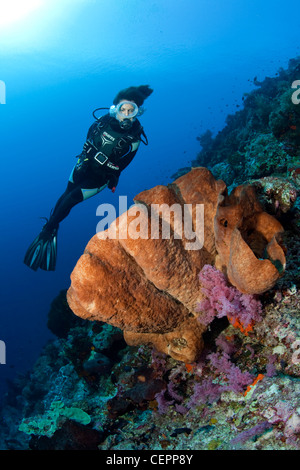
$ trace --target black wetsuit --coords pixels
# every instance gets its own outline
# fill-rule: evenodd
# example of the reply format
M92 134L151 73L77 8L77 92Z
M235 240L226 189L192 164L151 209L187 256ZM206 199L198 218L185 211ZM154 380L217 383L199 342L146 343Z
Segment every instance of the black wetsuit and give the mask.
M142 127L138 120L133 121L131 128L126 130L121 128L119 121L107 114L95 122L90 128L87 135L87 140L84 145L82 153L78 156L78 160L71 173L66 190L58 200L51 216L44 229L51 231L58 228L59 223L67 216L72 208L80 202L98 193L106 187L113 190L117 186L120 174L130 163L134 157L140 144L143 131Z

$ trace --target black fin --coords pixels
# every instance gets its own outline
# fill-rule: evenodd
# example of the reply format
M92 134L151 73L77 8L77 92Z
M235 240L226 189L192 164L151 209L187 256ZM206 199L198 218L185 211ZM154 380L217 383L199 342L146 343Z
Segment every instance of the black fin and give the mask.
M25 255L24 259L24 263L29 267L35 271L37 270L40 264L42 258L42 254L44 242L42 238L41 239L40 234L32 243L29 247Z
M47 240L43 247L42 259L41 260L40 265L39 267L44 270L49 271L54 271L56 266L57 246L57 241L56 230L54 234L53 232L51 239Z
M38 236L29 247L25 255L24 259L24 263L29 267L35 271L39 268L48 271L54 271L56 266L57 246L57 229L55 229L51 232L47 232L44 228Z

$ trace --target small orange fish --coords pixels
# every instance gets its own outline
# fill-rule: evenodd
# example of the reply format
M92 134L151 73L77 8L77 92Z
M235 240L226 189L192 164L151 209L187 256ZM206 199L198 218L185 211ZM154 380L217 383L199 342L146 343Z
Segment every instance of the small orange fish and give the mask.
M188 373L192 373L194 368L195 367L191 364L189 364L185 363L185 366Z
M263 379L264 375L262 374L258 374L258 375L252 384L248 386L245 393L244 394L245 397L247 394L251 389L253 387L257 384L258 381Z
M227 316L231 324L236 328L241 329L239 330L247 336L249 331L253 331L253 322L252 322L245 328L243 324L237 319L232 318L234 317Z

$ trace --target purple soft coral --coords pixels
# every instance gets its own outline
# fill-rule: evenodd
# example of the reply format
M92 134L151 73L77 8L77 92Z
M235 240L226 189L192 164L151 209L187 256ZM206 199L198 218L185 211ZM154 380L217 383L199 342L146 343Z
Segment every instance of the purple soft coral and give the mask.
M215 317L219 318L227 316L232 323L237 323L247 330L253 323L261 320L261 315L262 307L260 301L255 298L255 296L248 294L243 294L234 287L228 285L225 275L214 267L210 265L205 265L199 274L199 279L202 285L201 291L206 297L198 304L197 309L201 314L198 319L201 323L206 325L210 324Z
M219 374L223 374L226 378L226 382L223 387L223 391L229 390L238 393L242 393L245 387L249 385L253 381L253 377L248 371L242 372L237 366L232 363L228 354L224 353L220 355L216 353L211 353L208 357L210 360L212 366L216 369Z
M232 391L235 393L243 393L246 386L247 386L253 382L253 376L247 371L242 372L237 366L230 361L230 356L225 353L220 354L216 353L212 353L207 356L207 360L209 361L209 368L214 371L214 375L211 377L205 378L200 382L196 382L194 388L194 392L187 406L191 408L198 405L200 403L205 403L207 402L211 404L219 400L220 397L223 392Z

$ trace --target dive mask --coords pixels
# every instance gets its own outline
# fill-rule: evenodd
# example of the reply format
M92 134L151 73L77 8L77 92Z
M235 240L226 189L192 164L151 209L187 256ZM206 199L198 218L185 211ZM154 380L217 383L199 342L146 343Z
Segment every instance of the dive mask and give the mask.
M144 112L144 110L141 106L140 109L134 102L128 101L121 101L118 105L114 105L110 107L109 114L120 122L120 126L123 128L130 128L134 120Z

